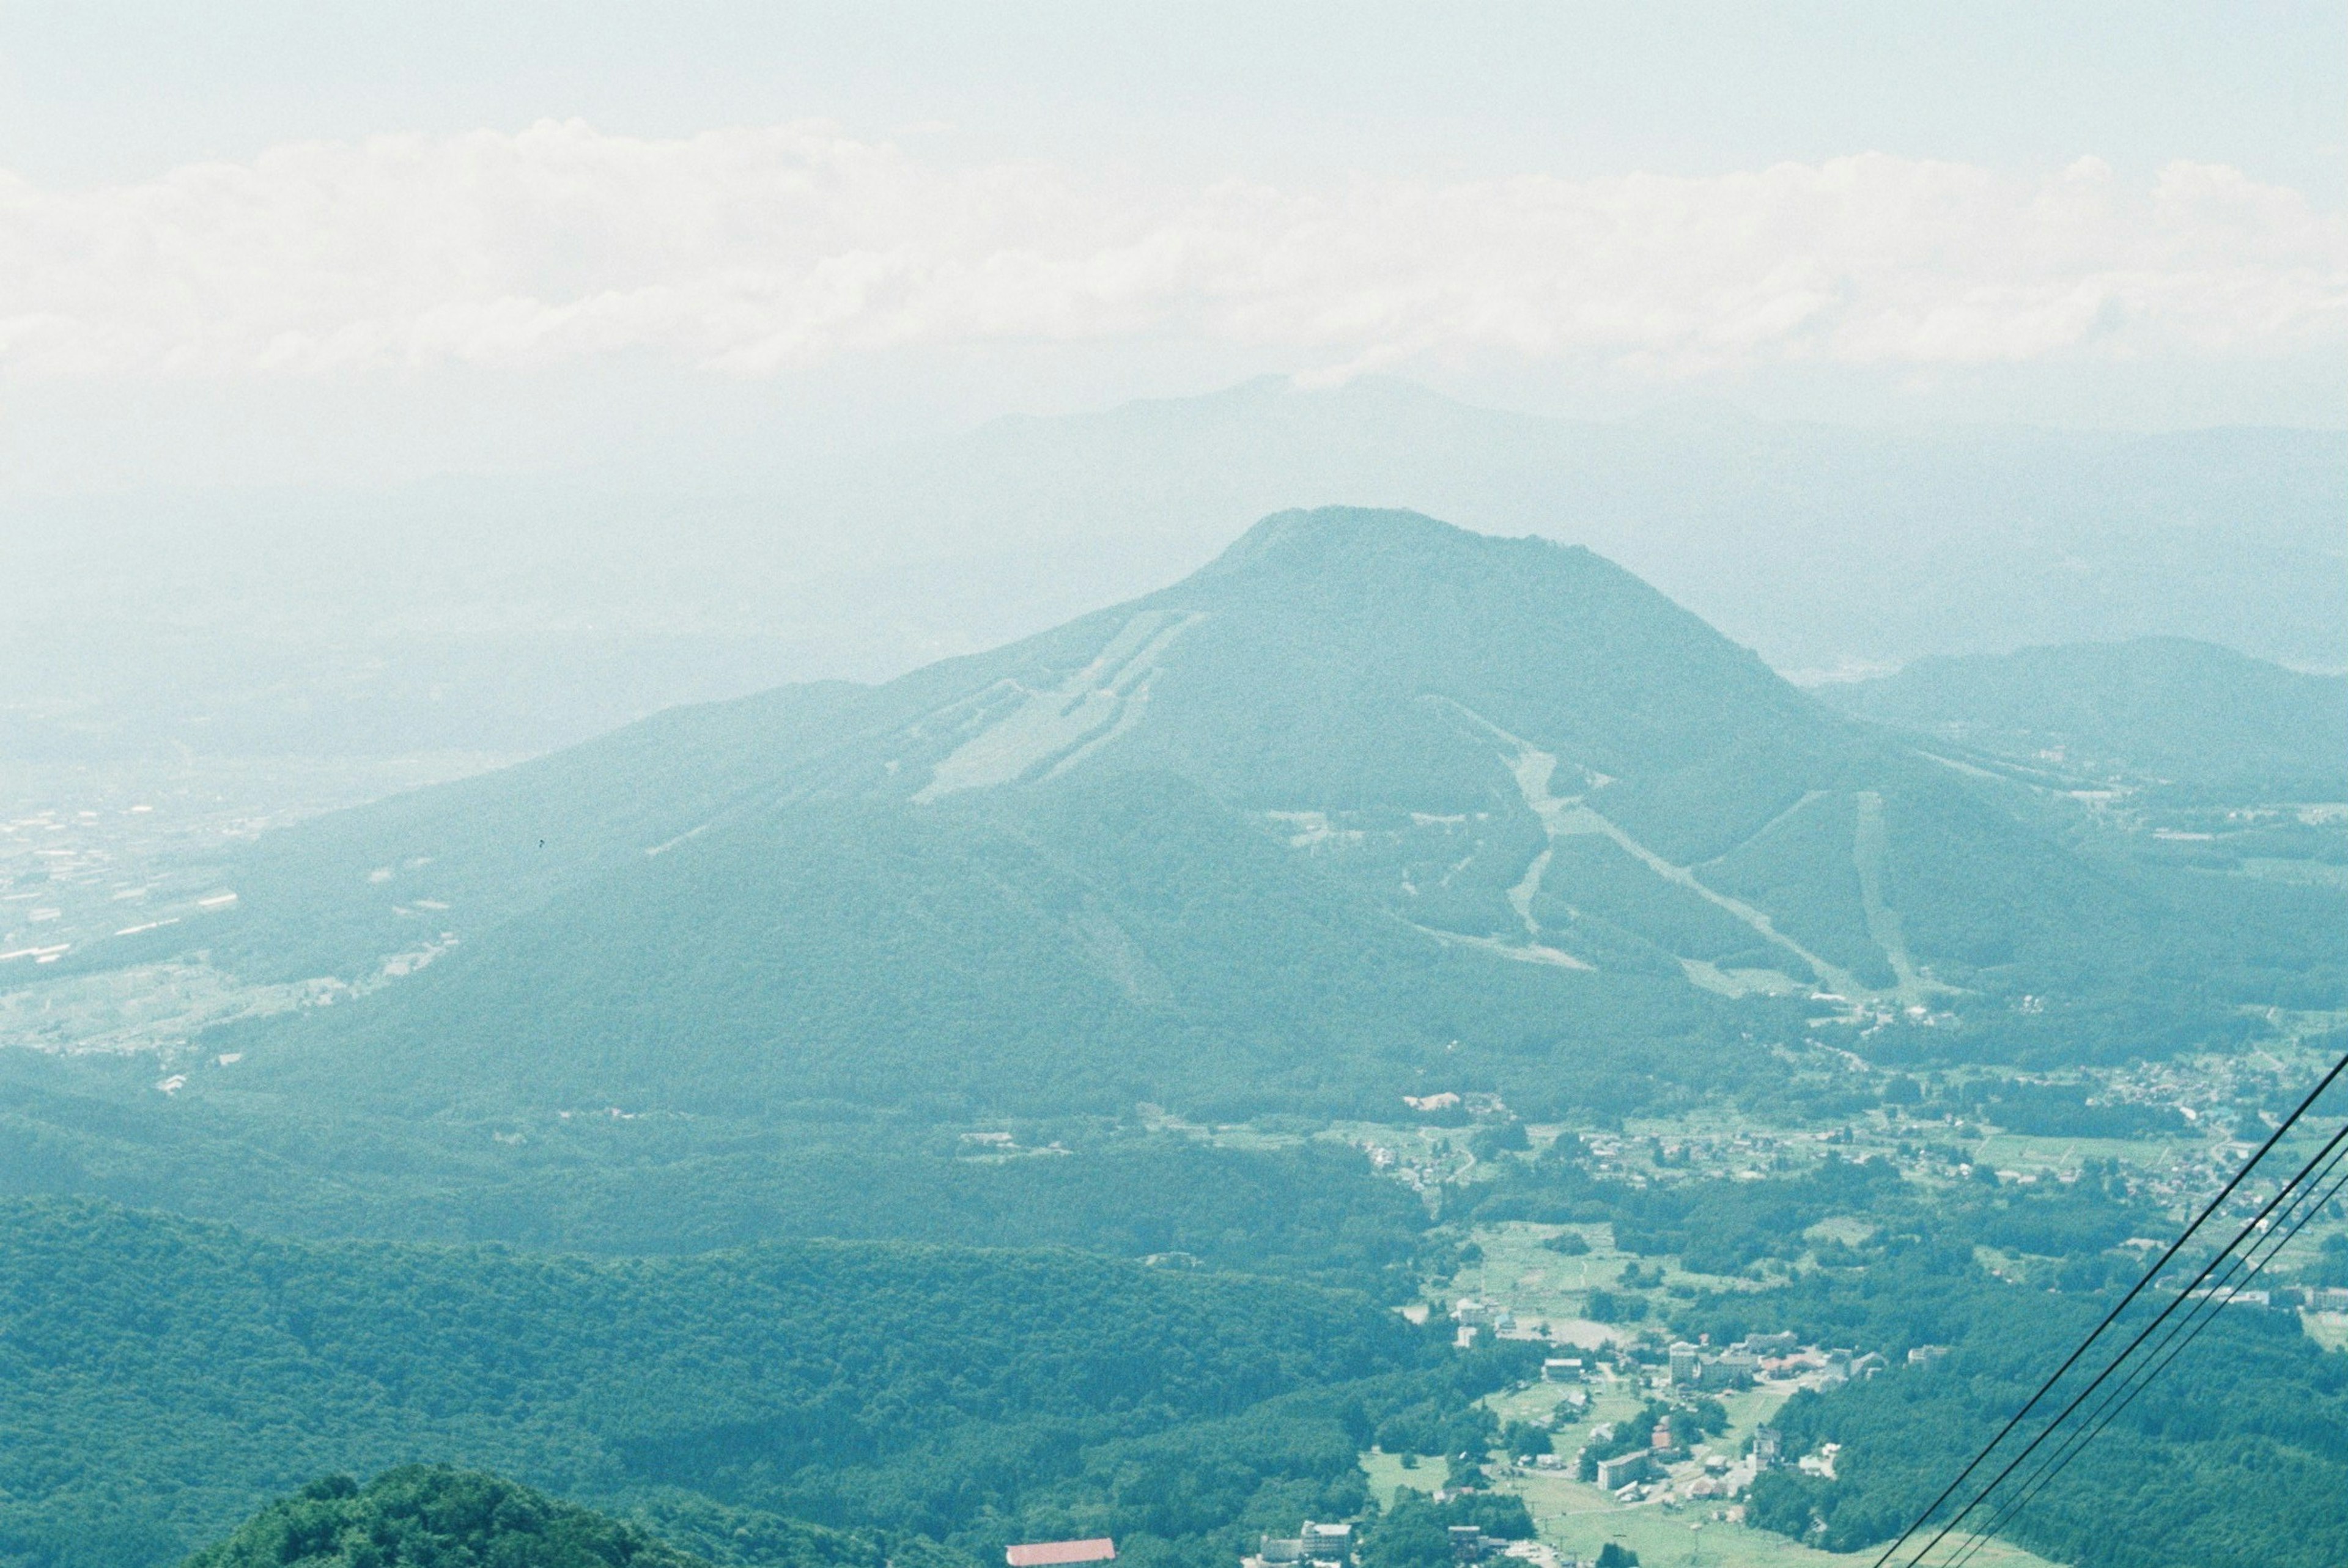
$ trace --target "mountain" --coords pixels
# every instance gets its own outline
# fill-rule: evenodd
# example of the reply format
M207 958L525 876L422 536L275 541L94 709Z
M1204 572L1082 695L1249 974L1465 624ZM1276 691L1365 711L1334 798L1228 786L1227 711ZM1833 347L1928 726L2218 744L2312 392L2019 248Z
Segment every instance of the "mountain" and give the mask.
M1227 1525L1261 1482L1318 1501L1323 1484L1361 1486L1344 1423L1392 1401L1468 1400L1490 1386L1395 1314L1348 1293L1067 1252L806 1241L672 1259L599 1262L496 1248L300 1243L93 1203L0 1199L0 1552L28 1568L165 1564L317 1476L429 1461L489 1469L565 1497L624 1512L719 1561L971 1568L949 1536L991 1560L1023 1530L1052 1530L1072 1508L1169 1547ZM1221 1450L1211 1487L1169 1487L1169 1471L1193 1461L1186 1444ZM752 1557L731 1549L757 1536L771 1548Z
M2008 654L1923 658L1891 677L1819 687L1817 695L1844 712L2026 761L2264 798L2338 799L2348 791L2348 676L2306 674L2207 643L2176 638L2146 638L2122 642L2033 647Z
M2044 804L1834 714L1633 576L1581 548L1469 534L1414 514L1334 509L1268 518L1209 567L1169 589L988 654L945 661L878 688L805 688L661 717L572 753L267 835L236 870L237 913L129 940L196 944L239 972L289 981L332 968L365 992L228 1030L192 1090L345 1108L767 1117L833 1104L916 1110L926 1115L1119 1113L1144 1101L1189 1109L1379 1109L1420 1090L1498 1091L1526 1108L1600 1107L1767 1076L1766 1040L1795 1041L1821 1012L1864 1027L1950 1028L1941 1050L1993 1051L2014 1031L2054 1031L2074 1052L2112 1048L2071 1009L2131 1007L2181 1040L2282 983L2335 984L2338 958L2320 934L2272 951L2252 889L2153 887L2076 852Z

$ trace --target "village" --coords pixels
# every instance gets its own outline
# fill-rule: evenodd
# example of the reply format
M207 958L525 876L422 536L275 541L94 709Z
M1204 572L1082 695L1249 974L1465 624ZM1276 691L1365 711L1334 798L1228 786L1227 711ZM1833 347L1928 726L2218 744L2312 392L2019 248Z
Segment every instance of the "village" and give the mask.
M1548 1452L1495 1450L1479 1464L1441 1464L1374 1450L1362 1458L1382 1510L1406 1486L1444 1501L1456 1481L1523 1501L1536 1529L1532 1540L1499 1541L1462 1530L1454 1537L1457 1562L1519 1559L1540 1568L1707 1563L1783 1568L1845 1560L1746 1523L1746 1496L1760 1475L1777 1468L1833 1479L1840 1453L1835 1443L1794 1452L1773 1420L1795 1394L1884 1376L1931 1373L1947 1353L1942 1346L1917 1345L1899 1359L1786 1334L1758 1334L1724 1344L1672 1337L1652 1321L1598 1322L1587 1316L1592 1291L1662 1291L1699 1282L1671 1260L1642 1261L1616 1249L1607 1225L1562 1226L1515 1222L1476 1227L1472 1259L1423 1306L1463 1351L1490 1343L1516 1343L1539 1350L1539 1372L1486 1399L1503 1437L1540 1433ZM2000 1542L1978 1560L2008 1568L2031 1568L2041 1560Z
M1457 1344L1465 1350L1489 1337L1537 1344L1547 1349L1539 1373L1487 1401L1507 1435L1540 1430L1550 1440L1548 1452L1494 1452L1482 1463L1442 1463L1373 1449L1362 1458L1382 1512L1390 1512L1406 1487L1440 1506L1471 1491L1522 1500L1536 1527L1531 1539L1514 1539L1470 1522L1447 1526L1451 1565L1524 1563L1529 1568L1653 1568L1688 1562L1776 1566L1846 1561L1763 1531L1746 1529L1743 1496L1761 1473L1783 1466L1832 1480L1839 1450L1830 1441L1810 1453L1787 1452L1768 1418L1793 1393L1879 1376L1891 1365L1881 1356L1797 1342L1791 1334L1756 1336L1727 1345L1673 1342L1659 1362L1646 1359L1646 1347L1588 1333L1599 1325L1520 1321L1504 1306L1468 1296L1448 1309ZM1264 1534L1239 1568L1357 1568L1360 1532L1353 1522L1304 1520L1292 1535ZM1111 1540L1014 1545L1005 1556L1011 1568L1113 1560ZM1983 1560L2008 1568L2032 1568L2039 1560L2000 1543ZM1908 1354L1909 1366L1931 1367L1945 1352L1924 1346ZM1649 1426L1635 1419L1661 1404L1670 1413ZM1703 1430L1708 1410L1717 1430Z

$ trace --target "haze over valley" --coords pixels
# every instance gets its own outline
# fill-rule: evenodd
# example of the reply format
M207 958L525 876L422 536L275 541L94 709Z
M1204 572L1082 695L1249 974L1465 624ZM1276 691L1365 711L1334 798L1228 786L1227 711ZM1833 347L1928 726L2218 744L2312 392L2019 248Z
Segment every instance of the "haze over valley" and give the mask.
M0 1568L2333 1568L2348 1558L2348 224L2336 128L2348 30L2335 8L1989 6L1953 15L1718 5L1156 11L1110 6L249 7L211 16L115 1L15 17L0 98Z

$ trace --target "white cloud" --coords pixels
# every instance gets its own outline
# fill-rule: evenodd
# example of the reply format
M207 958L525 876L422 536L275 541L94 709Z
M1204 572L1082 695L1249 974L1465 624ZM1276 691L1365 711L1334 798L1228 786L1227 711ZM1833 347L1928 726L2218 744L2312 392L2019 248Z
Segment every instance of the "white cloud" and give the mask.
M1479 356L1602 363L1672 375L1774 361L1932 366L2073 357L2285 356L2348 338L2348 222L2224 167L2177 163L2144 190L2089 159L2044 181L1873 154L1705 178L1508 179L1445 184L1360 179L1336 189L1109 189L1041 165L963 167L808 126L729 130L664 142L604 135L574 121L522 131L288 145L245 164L191 166L139 184L64 193L0 174L0 366L17 377L283 376L452 364L525 365L639 351L747 376L872 350L1001 341L1179 338L1289 351L1301 362L1344 369Z

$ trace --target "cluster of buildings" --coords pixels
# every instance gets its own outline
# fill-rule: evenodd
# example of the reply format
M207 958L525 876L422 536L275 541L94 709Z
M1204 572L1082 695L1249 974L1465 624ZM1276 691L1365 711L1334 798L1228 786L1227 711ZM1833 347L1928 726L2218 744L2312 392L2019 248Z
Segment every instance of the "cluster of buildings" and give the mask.
M1342 1522L1319 1522L1307 1519L1295 1537L1262 1536L1258 1552L1242 1559L1243 1568L1348 1568L1353 1560L1354 1526Z
M1456 1344L1461 1348L1471 1348L1489 1337L1536 1339L1542 1337L1540 1325L1521 1326L1511 1311L1499 1304L1465 1296L1455 1303L1450 1312L1456 1326Z
M2242 1289L2221 1286L2202 1286L2187 1292L2188 1299L2219 1298L2220 1305L2275 1310L2333 1313L2348 1312L2348 1287L2321 1286L2289 1286L2273 1289Z
M1354 1561L1354 1527L1347 1523L1323 1523L1306 1520L1295 1537L1262 1536L1257 1552L1241 1559L1242 1568L1350 1568ZM1471 1565L1499 1555L1524 1556L1532 1543L1514 1542L1488 1534L1473 1523L1447 1526L1453 1563Z
M1504 1539L1484 1533L1479 1527L1472 1524L1460 1524L1447 1527L1454 1562L1461 1564L1481 1563L1489 1557L1508 1553L1515 1543Z
M1672 1388L1692 1391L1715 1391L1750 1387L1762 1378L1807 1378L1820 1388L1872 1378L1890 1365L1883 1355L1838 1348L1824 1349L1797 1344L1796 1336L1789 1332L1749 1337L1716 1352L1706 1346L1682 1341L1669 1347L1668 1378ZM1910 1366L1928 1366L1947 1353L1945 1346L1919 1346L1907 1353Z
M1743 1492L1759 1472L1781 1463L1781 1440L1774 1428L1757 1428L1752 1450L1739 1460L1699 1447L1684 1451L1674 1446L1667 1423L1657 1423L1648 1446L1595 1461L1595 1483L1627 1502L1657 1496L1678 1501L1726 1501ZM1607 1438L1613 1435L1609 1429L1601 1429Z
M1738 1458L1714 1452L1700 1444L1684 1450L1676 1445L1670 1421L1660 1421L1641 1446L1595 1460L1585 1475L1622 1501L1726 1502L1740 1496L1762 1472L1797 1462L1786 1452L1780 1432L1766 1425L1755 1429L1748 1450ZM1689 1394L1746 1387L1760 1379L1797 1379L1813 1388L1874 1377L1891 1365L1883 1355L1797 1344L1796 1335L1755 1335L1721 1349L1684 1341L1670 1347L1666 1386ZM1797 1460L1804 1471L1832 1477L1836 1453L1832 1445ZM1908 1351L1910 1367L1929 1367L1948 1353L1945 1347L1927 1345ZM1591 1444L1615 1448L1622 1434L1612 1425L1601 1425L1590 1434Z

